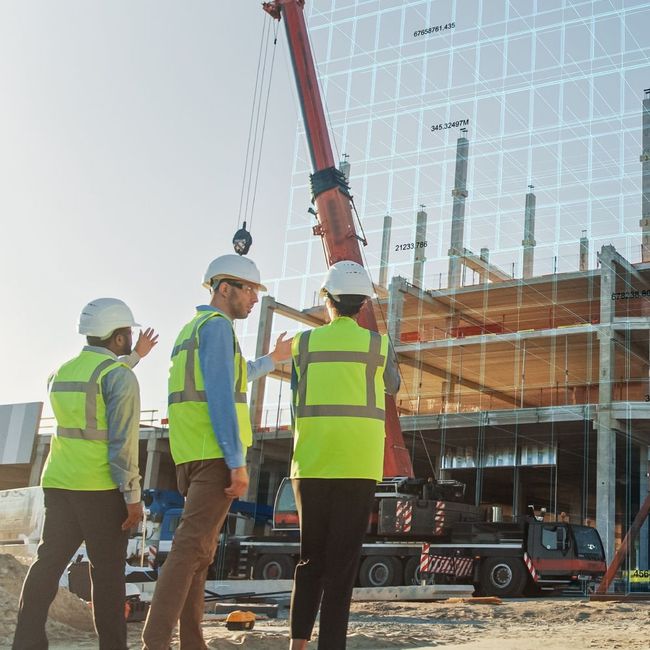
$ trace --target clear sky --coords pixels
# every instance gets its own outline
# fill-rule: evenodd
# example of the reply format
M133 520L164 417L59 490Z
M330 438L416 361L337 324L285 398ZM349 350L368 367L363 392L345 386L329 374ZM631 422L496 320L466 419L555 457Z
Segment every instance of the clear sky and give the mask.
M74 331L79 311L88 300L104 296L121 297L131 306L138 321L160 331L160 344L136 371L141 382L143 408L165 409L168 355L178 330L207 295L200 285L205 266L216 255L232 252L230 241L236 228L260 40L266 19L258 0L137 0L5 0L0 5L0 216L2 223L0 266L1 335L5 345L0 383L0 403L46 400L45 381L50 372L77 352L84 340ZM278 277L280 273L298 109L284 39L279 38L252 233L256 241L251 252L266 279Z
M161 343L139 368L143 408L165 413L168 355L179 328L207 296L199 281L210 259L229 251L238 216L261 37L267 24L280 27L252 231L255 242L251 252L275 298L296 307L311 306L325 268L320 241L312 235L313 216L307 214L309 161L300 128L300 117L283 29L262 11L259 0L4 0L0 5L0 214L2 221L0 268L0 329L6 348L0 380L0 403L46 400L45 377L77 351L83 341L74 329L80 308L93 297L118 296L130 303L138 320L159 330ZM351 155L351 185L370 245L364 250L373 274L378 270L384 214L394 218L389 274L411 275L417 206L427 205L426 288L446 286L458 125L469 126L468 200L463 245L476 252L489 247L491 263L520 278L525 194L532 183L536 193L535 274L577 270L579 236L590 238L592 269L600 246L612 244L633 263L640 260L642 98L648 85L650 6L647 0L467 0L308 0L306 11L337 150ZM246 355L252 356L257 314L237 327Z

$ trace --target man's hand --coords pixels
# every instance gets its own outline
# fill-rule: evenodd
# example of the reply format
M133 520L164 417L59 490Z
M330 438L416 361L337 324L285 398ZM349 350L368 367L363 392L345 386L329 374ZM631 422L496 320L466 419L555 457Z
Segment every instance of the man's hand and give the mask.
M273 350L270 355L276 365L287 361L291 358L291 348L293 337L285 341L286 331L281 333L277 339Z
M158 342L158 336L152 328L148 328L143 332L141 329L139 334L138 339L134 347L135 353L136 351L141 358L145 357Z
M224 491L227 497L235 499L235 498L239 498L245 495L247 491L249 483L249 479L246 467L242 465L242 467L231 469L231 484Z
M126 504L127 510L127 517L122 524L121 529L125 531L135 526L142 520L143 514L143 509L142 505L139 501L138 503Z

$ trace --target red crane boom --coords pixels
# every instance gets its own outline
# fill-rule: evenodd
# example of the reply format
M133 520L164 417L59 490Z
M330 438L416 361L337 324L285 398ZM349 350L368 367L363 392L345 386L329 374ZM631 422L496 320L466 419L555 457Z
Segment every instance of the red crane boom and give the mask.
M313 198L316 208L318 223L314 228L314 233L322 238L328 266L340 260L350 260L364 265L352 214L351 198L345 177L335 166L332 149L303 11L305 0L274 0L262 4L264 10L277 20L283 18L303 117L313 170L310 178ZM393 396L386 396L386 434L384 464L384 476L413 476L413 467L405 445ZM367 304L360 313L359 324L366 328L374 331L378 330L372 306Z

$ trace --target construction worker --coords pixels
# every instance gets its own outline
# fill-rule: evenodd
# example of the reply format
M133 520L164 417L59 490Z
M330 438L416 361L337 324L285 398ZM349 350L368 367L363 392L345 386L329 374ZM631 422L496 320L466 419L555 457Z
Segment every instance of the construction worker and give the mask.
M100 650L123 650L127 648L125 616L125 583L124 570L128 533L142 518L138 449L140 410L139 386L131 367L157 343L157 336L151 329L141 332L136 351L132 353L132 327L138 326L129 307L119 299L101 298L88 303L82 310L78 323L78 332L86 336L87 344L77 356L60 367L49 379L49 396L57 424L41 479L44 494L45 516L41 542L23 585L13 645L13 650L47 650L48 644L45 627L49 607L56 595L60 577L76 550L84 541L91 568L93 614Z
M211 291L210 304L197 307L196 315L181 330L172 352L169 382L169 427L171 451L176 467L178 489L185 497L183 516L174 536L172 547L160 573L143 633L143 647L148 650L168 650L176 622L180 620L180 648L193 650L206 648L201 629L204 607L204 585L208 568L214 558L219 533L233 499L246 495L249 480L245 460L246 448L252 444L252 432L246 399L247 382L271 372L275 365L290 358L291 340L284 340L284 333L280 335L272 352L254 362L244 361L233 327L233 320L247 318L258 299L258 291L267 291L260 281L260 273L252 260L236 255L223 255L210 262L202 284Z
M337 650L345 648L350 603L364 535L372 508L376 482L382 478L384 449L384 392L397 393L399 380L387 337L360 327L356 322L363 305L374 295L373 284L365 269L353 261L340 261L330 267L321 289L331 323L295 336L292 344L293 380L294 447L291 474L300 523L300 560L296 567L290 617L291 650L304 650L308 644L320 603L320 627L318 646L319 650Z

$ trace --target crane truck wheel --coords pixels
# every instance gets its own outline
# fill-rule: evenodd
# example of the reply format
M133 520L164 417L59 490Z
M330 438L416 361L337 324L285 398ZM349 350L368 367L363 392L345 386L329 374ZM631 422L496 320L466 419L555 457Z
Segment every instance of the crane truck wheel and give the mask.
M398 559L386 556L368 556L362 561L359 571L359 584L363 587L387 587L401 584L402 576L402 569L401 564Z
M506 597L521 596L527 581L527 574L523 562L518 558L512 558L490 558L485 560L482 564L480 572L480 588L481 594L489 596Z
M293 559L289 556L277 554L267 554L259 556L253 567L253 579L264 579L262 580L272 579L276 580L283 579L292 579L295 566Z
M404 569L403 584L407 586L411 586L415 585L418 586L421 584L420 569L420 556L414 556L407 559Z

